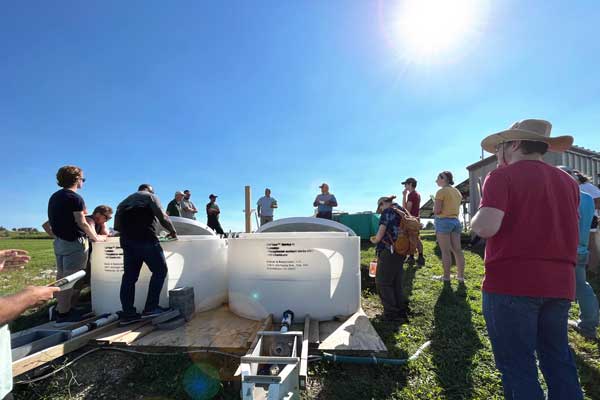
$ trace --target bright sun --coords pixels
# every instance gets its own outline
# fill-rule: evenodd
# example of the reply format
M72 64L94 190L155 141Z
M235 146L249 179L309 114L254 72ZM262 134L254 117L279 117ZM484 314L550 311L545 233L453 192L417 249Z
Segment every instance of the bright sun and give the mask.
M409 60L419 62L429 62L446 55L451 56L466 43L477 29L481 22L483 5L484 1L480 0L406 0L401 3L396 26L403 52Z

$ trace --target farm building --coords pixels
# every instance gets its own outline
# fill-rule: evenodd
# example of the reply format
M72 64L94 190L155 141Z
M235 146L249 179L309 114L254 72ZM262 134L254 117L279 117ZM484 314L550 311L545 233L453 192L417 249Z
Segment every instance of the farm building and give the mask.
M466 167L469 172L469 178L455 186L463 195L462 219L466 226L469 217L475 214L479 206L480 200L479 186L483 181L489 172L495 169L497 165L497 160L494 154ZM577 146L572 146L571 150L561 153L548 153L544 156L544 160L552 165L565 165L582 172L583 174L592 178L595 185L600 184L600 153L592 150ZM433 218L433 202L430 200L421 207L421 218Z

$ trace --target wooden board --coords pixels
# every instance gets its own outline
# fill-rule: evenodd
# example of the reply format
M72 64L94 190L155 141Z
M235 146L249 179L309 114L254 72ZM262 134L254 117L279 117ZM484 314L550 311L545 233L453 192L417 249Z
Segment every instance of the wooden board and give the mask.
M157 329L157 326L153 324L147 324L138 327L123 335L113 341L112 340L112 344L119 345L128 345L143 337Z
M150 323L152 320L146 320L140 322L129 325L123 326L119 326L108 332L95 338L94 342L98 344L109 344L115 341L125 335L140 328L141 327Z
M111 330L118 325L118 320L109 324L86 333L60 344L48 348L36 353L15 361L12 365L13 369L13 377L31 370L37 367L45 364L55 359L78 349L84 346L94 338L99 335Z
M318 347L319 351L328 351L358 353L382 353L387 352L387 348L374 328L362 309L343 322L333 321L319 322L320 343Z
M226 305L217 309L195 314L191 320L184 326L168 331L156 330L134 342L133 345L138 346L189 347L223 349L244 351L248 348L249 342L255 333L262 325L264 321L254 321L239 317L230 311Z

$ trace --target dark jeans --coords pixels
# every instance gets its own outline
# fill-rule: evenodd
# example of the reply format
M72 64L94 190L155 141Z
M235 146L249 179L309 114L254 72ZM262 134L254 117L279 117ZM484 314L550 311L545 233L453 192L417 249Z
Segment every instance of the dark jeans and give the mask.
M332 220L332 211L328 211L330 212L317 212L316 218L320 218Z
M212 229L218 234L224 234L224 232L221 226L217 216L213 215L208 215L207 220L207 225Z
M402 280L404 256L399 255L395 253L392 254L388 249L384 249L379 252L378 259L377 270L375 279L378 293L384 308L384 314L389 315L397 315L401 313L403 309L402 300Z
M568 342L567 329L568 314L571 302L566 299L557 299L506 295L490 293L483 291L483 312L497 367L501 373L505 399L513 400L529 400L546 399L539 382L536 355L547 385L549 400L571 400L584 399L579 383L576 366Z
M134 304L135 298L135 285L139 277L142 265L145 262L152 273L144 310L149 311L155 309L159 304L159 298L167 273L167 266L163 250L158 240L153 241L141 240L132 240L121 237L120 242L123 250L124 268L120 291L120 299L122 304L123 312L127 314L135 313L136 311Z

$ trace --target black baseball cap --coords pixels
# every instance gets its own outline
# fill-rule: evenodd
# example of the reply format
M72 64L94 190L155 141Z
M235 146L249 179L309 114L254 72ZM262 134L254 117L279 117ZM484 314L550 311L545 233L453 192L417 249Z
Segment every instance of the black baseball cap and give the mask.
M407 183L415 185L417 184L417 182L415 178L410 177L408 178L403 182L400 183L403 184L407 184Z
M210 193L209 198L216 198L219 196L212 194L211 195Z

